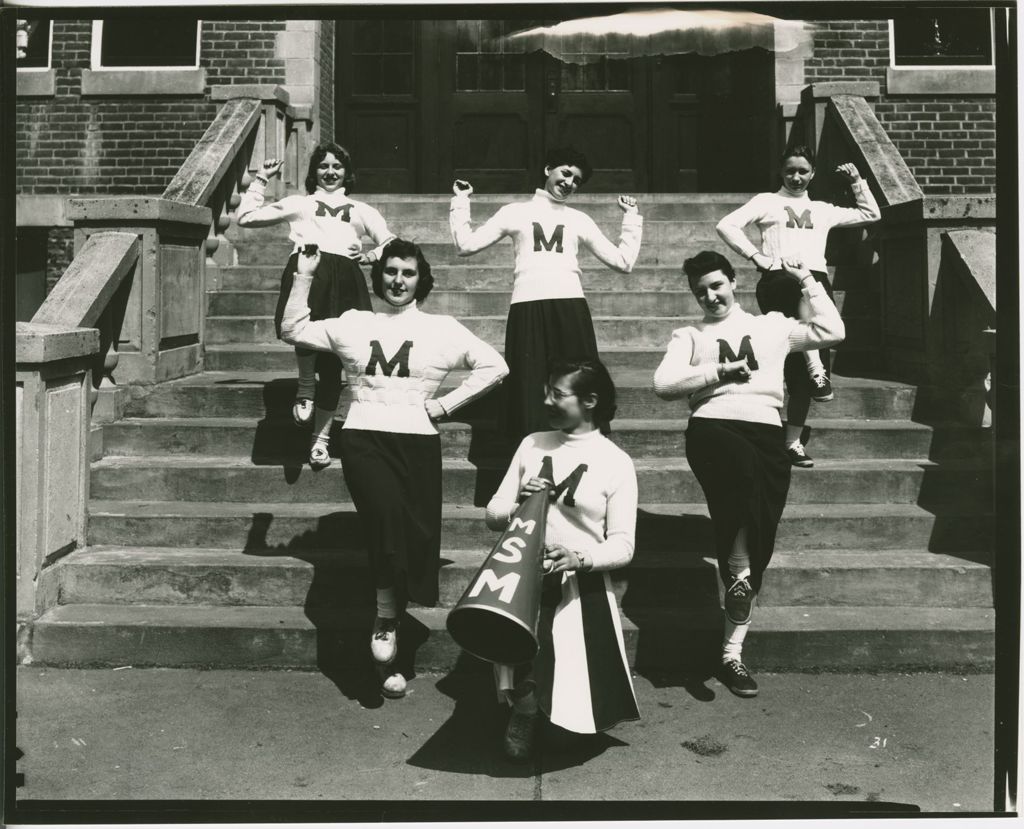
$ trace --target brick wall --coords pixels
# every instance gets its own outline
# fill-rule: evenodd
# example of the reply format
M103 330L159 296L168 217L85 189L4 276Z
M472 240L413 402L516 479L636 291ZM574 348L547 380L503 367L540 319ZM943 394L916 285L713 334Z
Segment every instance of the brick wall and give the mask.
M335 139L334 98L334 78L335 20L323 20L320 26L320 35L319 64L320 73L319 106L320 134L322 139Z
M878 117L927 194L968 194L993 192L996 184L995 97L982 95L888 95L886 88L886 69L889 64L888 21L828 21L815 23L814 55L805 62L805 83L844 81L876 81L880 86L883 96L873 104Z
M148 97L98 96L80 97L82 70L90 68L91 20L54 20L52 64L55 70L55 95L51 98L19 98L16 107L17 192L26 194L105 195L134 193L157 196L167 185L216 114L218 105L205 95ZM285 21L203 21L200 64L206 69L207 86L235 83L284 84L284 61L274 57L275 33L284 29Z

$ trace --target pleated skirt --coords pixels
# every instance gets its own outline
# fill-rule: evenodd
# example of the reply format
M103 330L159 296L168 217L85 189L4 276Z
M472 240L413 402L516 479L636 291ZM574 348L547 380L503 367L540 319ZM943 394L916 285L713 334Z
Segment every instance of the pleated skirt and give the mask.
M530 666L495 665L495 674L499 693L514 687L516 675L528 674L536 682L539 708L552 723L572 732L587 734L605 731L622 722L638 720L640 716L627 659L618 609L609 574L605 572L574 573L565 575L560 583L552 576L544 577L538 630L539 650Z
M784 447L782 427L745 421L691 417L686 434L686 458L705 494L713 526L719 571L724 583L728 575L728 557L738 531L746 526L751 568L751 585L757 590L773 554L778 525L787 500L792 468Z
M434 606L438 599L438 575L440 555L442 494L440 436L343 429L341 433L341 456L345 481L359 516L376 587L397 587L400 596L425 606Z
M501 409L500 424L511 446L517 446L524 436L537 431L548 431L550 427L544 401L549 365L555 359L598 359L597 343L589 307L585 298L565 298L514 303L510 307L506 328L505 345L505 358L510 371L503 383L504 404Z
M310 319L314 321L336 317L350 309L372 310L366 280L358 263L348 257L321 251L321 258L311 284L308 300ZM297 263L298 253L292 252L282 273L280 291L274 318L276 334L280 339L282 315L290 294Z

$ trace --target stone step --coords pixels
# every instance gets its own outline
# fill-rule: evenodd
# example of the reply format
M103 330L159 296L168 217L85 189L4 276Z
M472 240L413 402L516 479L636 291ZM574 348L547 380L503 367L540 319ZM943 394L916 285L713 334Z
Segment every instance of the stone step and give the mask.
M291 419L221 418L184 417L180 418L130 418L103 426L104 454L131 456L184 454L189 455L230 455L250 457L260 463L303 457L309 445L310 428L296 426ZM981 430L955 424L933 426L898 420L869 421L850 419L818 419L810 421L811 436L807 444L815 458L928 458L934 461L960 457L975 457L984 453L986 437ZM647 456L683 456L685 449L685 419L631 420L615 419L611 439L635 458ZM473 457L500 456L504 446L502 436L493 420L483 420L470 423L444 423L440 425L442 453L447 457ZM337 422L332 432L332 444L337 445L342 422Z
M643 291L688 290L687 281L681 270L681 264L657 267L638 267L628 274L621 274L609 269L601 263L592 260L584 264L582 280L587 295L603 291ZM441 265L431 266L437 290L511 290L513 279L511 261L496 265L481 264L474 258L466 258L453 265ZM268 265L207 266L207 288L212 291L240 291L279 290L285 258ZM752 289L759 277L755 269L735 263L739 288ZM747 304L748 310L754 311L757 303ZM369 286L369 271L364 267L364 272Z
M342 665L365 665L371 619L362 610L331 609L310 619L302 607L227 607L76 604L55 607L33 623L29 647L33 664L60 666L132 666L248 668L315 668L326 643ZM986 608L832 607L763 607L745 642L754 671L810 670L991 669L994 658L994 611ZM713 661L720 647L722 615L717 609L636 611L620 616L628 657L633 668L702 669ZM420 669L450 670L462 652L445 631L446 609L412 609L402 628L407 655L401 655Z
M595 292L587 298L592 315L611 317L623 316L630 317L643 316L662 317L672 315L698 317L702 312L690 290L662 290L664 291ZM421 306L430 313L452 315L462 320L473 317L507 315L511 302L511 290L469 291L434 290ZM207 314L211 317L246 317L273 316L280 296L277 290L261 291L221 291L208 293ZM760 314L753 291L737 291L737 298L751 313ZM373 296L376 311L381 300Z
M641 267L664 266L681 267L684 260L702 250L718 251L727 257L735 268L744 260L719 239L703 236L691 241L665 242L645 240L641 246L636 264ZM431 265L484 264L503 264L511 270L514 262L514 253L511 240L505 239L468 257L459 256L452 242L449 238L421 242L420 246L426 259ZM273 264L282 269L292 249L292 244L283 238L278 240L262 238L247 240L236 248L238 265ZM598 267L608 268L584 248L579 254L579 262L586 268ZM612 240L618 239L617 232Z
M235 417L287 419L295 396L296 382L294 374L249 371L229 372L209 372L150 387L133 387L126 414L133 417ZM909 419L913 413L916 388L891 381L834 376L835 400L813 406L813 415L820 419L868 418L878 420ZM626 418L660 419L685 417L689 414L686 400L663 401L652 392L653 374L664 352L659 349L636 350L623 349L610 355L609 363L617 388L618 417ZM493 392L455 413L460 422L495 414L501 393ZM262 346L293 366L294 355L290 346ZM441 393L461 382L461 374L453 372L442 385ZM348 394L344 393L339 415L344 416Z
M307 456L300 454L288 461L259 465L247 457L185 456L109 456L91 465L90 490L93 497L106 500L235 501L321 502L330 498L349 499L340 463L319 471L300 466ZM908 503L945 504L963 501L978 506L991 499L991 473L985 466L967 460L938 464L925 460L862 459L852 460L832 459L794 473L789 493L790 503ZM635 460L640 500L668 503L698 501L704 493L684 458L648 457ZM449 458L442 460L442 490L445 503L484 505L494 492L507 466L496 459L468 460Z
M373 607L374 589L365 554L361 551L292 550L285 556L246 554L237 550L118 547L97 547L75 552L62 561L57 576L61 604L130 604L175 605ZM757 600L758 608L792 605L845 606L992 607L991 571L986 565L947 555L914 550L864 551L808 552L776 554ZM610 574L619 603L624 609L662 607L716 607L721 605L723 590L713 555L639 552L629 566ZM483 546L475 550L443 550L439 579L439 606L454 607L489 553Z
M283 343L276 342L263 344L245 343L210 345L205 346L204 364L207 371L222 373L227 372L235 374L250 372L283 376L295 369L294 349ZM664 355L663 348L646 348L624 347L602 350L600 357L613 373L618 372L640 373L651 377ZM866 345L844 342L834 350L837 355L837 367L841 365L844 373L874 375L882 361L877 348ZM503 352L503 347L498 347L499 352Z
M593 323L599 349L613 349L625 347L665 348L670 340L674 329L695 324L701 319L699 315L679 316L603 316L594 314ZM249 343L258 344L270 344L278 341L272 316L206 316L205 342L214 345ZM507 312L495 315L465 317L460 320L473 334L496 347L503 345L505 338ZM877 319L867 318L846 319L846 341L861 344L879 342L880 324Z
M287 554L291 549L363 549L362 529L352 504L337 500L337 492L330 492L331 502L254 503L199 501L90 501L88 539L90 545L122 545L127 538L139 546L167 546L231 548ZM955 505L927 508L914 503L804 504L788 503L779 526L776 549L780 551L868 549L917 549L949 553L972 553L972 560L987 561L993 538L992 516L988 512ZM706 552L714 548L714 539L704 499L689 503L657 504L641 503L638 510L637 550L644 551ZM490 548L495 535L485 527L482 508L448 503L442 507L442 540L453 549Z

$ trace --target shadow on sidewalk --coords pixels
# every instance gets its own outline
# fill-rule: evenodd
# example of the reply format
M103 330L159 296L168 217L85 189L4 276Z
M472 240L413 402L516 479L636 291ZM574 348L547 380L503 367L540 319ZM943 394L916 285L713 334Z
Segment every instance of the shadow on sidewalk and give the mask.
M502 748L505 727L508 719L508 706L498 701L492 672L489 666L462 652L451 671L436 683L436 688L455 702L451 717L406 761L411 766L447 772L507 778L523 778L582 765L610 748L629 745L607 734L577 735L543 722L539 732L535 762L518 763L505 758Z

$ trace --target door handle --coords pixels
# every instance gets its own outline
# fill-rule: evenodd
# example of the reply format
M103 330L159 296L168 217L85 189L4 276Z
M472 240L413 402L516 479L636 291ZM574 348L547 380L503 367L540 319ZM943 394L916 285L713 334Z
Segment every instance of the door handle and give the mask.
M546 108L548 112L555 112L557 109L558 91L559 81L557 74L553 72L549 72L546 79L546 92L545 96L546 104Z

